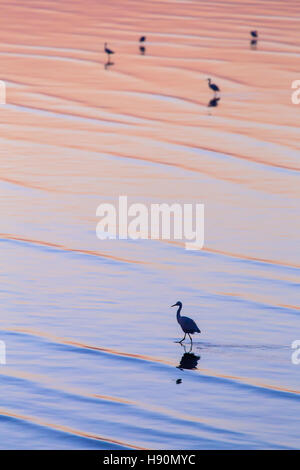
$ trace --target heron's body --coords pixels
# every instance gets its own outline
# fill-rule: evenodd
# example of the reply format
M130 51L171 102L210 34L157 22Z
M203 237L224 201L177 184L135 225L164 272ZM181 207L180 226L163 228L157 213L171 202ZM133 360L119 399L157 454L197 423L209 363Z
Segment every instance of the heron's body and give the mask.
M145 42L146 40L146 36L141 36L139 40L139 42Z
M216 93L220 91L219 87L215 84L210 82L212 81L211 80L209 77L208 82L209 88L215 92Z
M184 338L180 341L179 340L180 344L185 338L187 333L192 343L192 339L190 335L196 333L201 333L201 332L194 320L190 318L185 316L181 316L182 304L179 300L176 304L172 305L173 306L178 306L177 315L177 320L182 329L185 334Z
M253 38L258 38L258 32L256 31L251 31L250 33Z

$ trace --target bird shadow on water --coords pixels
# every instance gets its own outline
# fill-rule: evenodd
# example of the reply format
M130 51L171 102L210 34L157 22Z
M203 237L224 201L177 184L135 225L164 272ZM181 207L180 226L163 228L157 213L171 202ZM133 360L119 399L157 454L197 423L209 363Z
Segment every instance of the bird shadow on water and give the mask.
M256 39L252 39L250 42L250 49L252 50L256 50L257 48L257 41Z
M184 348L184 353L181 358L180 361L179 365L176 367L181 370L188 369L188 370L197 369L198 362L201 358L201 356L196 355L192 350L193 345L190 345L188 352L187 349L185 345L181 344L181 347Z
M114 62L112 62L108 60L104 65L105 70L109 70L110 67L114 66Z
M207 105L208 109L208 114L211 115L211 113L210 108L214 108L218 106L219 104L219 102L221 98L215 96L214 98L210 99L210 100Z

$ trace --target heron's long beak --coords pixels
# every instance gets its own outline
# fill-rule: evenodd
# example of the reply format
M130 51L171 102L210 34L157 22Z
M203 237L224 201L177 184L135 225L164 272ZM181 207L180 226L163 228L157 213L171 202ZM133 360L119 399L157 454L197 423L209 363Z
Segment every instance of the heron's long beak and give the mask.
M170 307L173 307L177 305L178 304L175 304Z

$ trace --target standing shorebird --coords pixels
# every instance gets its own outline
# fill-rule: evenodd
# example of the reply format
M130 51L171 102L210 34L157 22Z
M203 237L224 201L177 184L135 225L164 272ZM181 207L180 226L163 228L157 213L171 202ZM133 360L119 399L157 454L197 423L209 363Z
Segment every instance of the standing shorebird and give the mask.
M139 48L140 50L141 55L145 55L146 49L146 47L144 45L146 41L146 36L141 36L139 40L140 46Z
M183 339L177 342L182 343L185 339L187 333L192 343L192 339L190 335L196 333L201 333L201 331L193 320L180 314L182 308L182 304L179 300L177 303L171 306L171 307L178 306L177 315L177 320L185 334Z
M216 84L212 83L211 82L211 78L206 79L208 80L208 85L211 90L213 90L215 94L220 91L219 87Z
M250 41L250 48L255 50L257 48L258 36L258 32L255 30L251 31L250 32L252 39Z
M108 63L110 63L110 56L115 53L113 52L115 51L113 51L107 47L107 43L105 43L104 46L104 50L108 57Z

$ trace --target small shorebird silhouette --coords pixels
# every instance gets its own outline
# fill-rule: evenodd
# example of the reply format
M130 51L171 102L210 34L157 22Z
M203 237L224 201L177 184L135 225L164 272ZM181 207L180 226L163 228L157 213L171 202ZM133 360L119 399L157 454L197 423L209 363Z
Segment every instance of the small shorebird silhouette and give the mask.
M254 50L257 48L258 32L256 30L252 30L251 32L250 30L250 34L253 39L250 40L250 48Z
M143 45L146 41L146 36L141 36L139 40L140 46L139 48L140 50L141 55L145 55L146 49L147 48Z
M212 83L211 82L211 78L206 79L208 80L208 85L211 90L213 90L215 94L220 91L219 87L216 84Z
M183 316L182 317L180 313L182 308L182 304L179 300L177 303L171 306L171 307L178 306L177 315L177 320L185 334L183 339L177 342L182 343L185 339L187 333L192 343L192 339L190 335L196 333L201 333L200 329L198 327L194 321L190 318Z
M104 46L104 50L108 57L108 63L110 63L110 56L115 53L113 52L115 51L113 51L107 47L107 43L105 43Z

